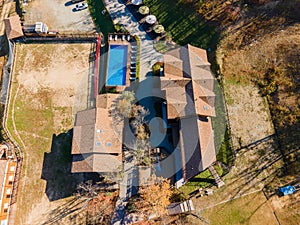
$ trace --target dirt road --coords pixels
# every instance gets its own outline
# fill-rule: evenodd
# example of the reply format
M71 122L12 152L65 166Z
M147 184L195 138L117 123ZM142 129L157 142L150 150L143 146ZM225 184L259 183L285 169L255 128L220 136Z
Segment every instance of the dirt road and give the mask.
M25 18L25 24L32 24L38 21L44 22L50 30L56 30L62 32L83 33L94 30L95 26L93 22L88 9L86 9L79 11L74 11L75 5L70 2L72 1L62 0L53 0L49 1L41 0L33 0L27 6L23 6L26 11Z

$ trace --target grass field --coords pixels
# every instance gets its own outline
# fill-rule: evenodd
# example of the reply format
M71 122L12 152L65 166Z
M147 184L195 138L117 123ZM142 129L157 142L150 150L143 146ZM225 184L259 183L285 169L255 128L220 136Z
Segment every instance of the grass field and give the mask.
M206 169L206 170L200 173L191 179L184 185L178 189L187 195L189 195L200 188L207 188L208 186L212 186L214 183L214 179L212 175L208 169ZM214 166L218 174L221 176L223 172L221 168L218 166L216 165Z
M202 217L212 225L237 225L241 224L258 225L264 224L265 225L274 225L278 224L272 210L268 204L264 195L261 191L256 193L252 194L221 204L209 209L202 211Z

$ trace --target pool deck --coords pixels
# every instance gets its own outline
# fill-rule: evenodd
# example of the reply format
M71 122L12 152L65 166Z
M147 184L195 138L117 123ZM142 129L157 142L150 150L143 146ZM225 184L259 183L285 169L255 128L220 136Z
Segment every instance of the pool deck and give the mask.
M153 40L149 36L139 23L130 12L126 7L124 3L119 0L104 0L105 6L111 17L114 21L114 23L118 23L123 24L128 31L133 36L137 35L141 41L140 46L140 74L139 81L143 81L147 76L147 74L152 73L152 67L154 63L158 62L162 62L162 54L157 52L154 48Z
M130 50L131 48L131 44L126 40L127 41L123 41L119 38L116 40L110 40L108 44L111 45L126 45L128 46L127 55L127 61L126 72L125 85L123 86L110 86L106 85L107 88L116 88L116 92L119 93L125 90L126 87L130 86L130 82L129 77L130 79L130 74L131 54Z

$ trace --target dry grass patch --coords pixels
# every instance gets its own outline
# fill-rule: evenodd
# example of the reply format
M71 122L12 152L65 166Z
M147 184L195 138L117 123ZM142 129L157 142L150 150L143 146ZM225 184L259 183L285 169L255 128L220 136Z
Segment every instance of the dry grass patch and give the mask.
M271 205L279 219L281 224L284 225L298 225L300 220L299 201L300 193L298 190L298 192L292 195L280 197L276 196L274 196L270 199Z
M69 201L66 197L71 196L77 184L83 178L70 173L71 159L70 151L71 143L71 135L64 133L72 128L75 110L86 109L88 94L89 59L91 44L31 44L29 45L17 45L16 62L13 77L7 126L10 132L22 148L25 156L18 198L18 213L15 224L39 225L45 223L51 219L51 212ZM70 220L63 224L76 224ZM81 224L82 220L77 217L76 221L81 221L77 224Z
M300 32L299 21L295 16L295 10L290 10L292 5L299 6L299 1L286 1L282 0L273 5L268 5L256 8L251 8L251 12L234 25L229 27L224 38L221 42L218 49L217 58L221 68L221 72L224 78L226 97L228 101L229 118L232 125L232 136L236 149L258 140L276 131L274 142L269 145L258 145L253 156L243 157L244 163L249 165L256 160L260 163L260 158L255 157L267 152L272 153L271 157L263 157L265 162L275 169L263 172L269 181L258 184L266 187L267 196L273 195L279 186L287 179L287 174L294 179L299 173L300 136L299 123L300 114L299 107L299 87L300 82L299 71L300 60L299 51L300 47L298 33ZM292 215L290 220L300 213L293 207L285 207L281 209L281 214ZM268 118L273 122L275 130L267 123ZM261 172L262 166L257 166L253 171ZM290 14L285 14L289 7ZM259 16L259 12L266 12Z
M240 224L259 225L263 224L268 225L272 225L277 224L276 219L265 197L262 192L258 192L253 194L237 199L231 201L214 207L203 211L202 215L205 220L209 221L211 225L220 225L218 224L227 225L236 225Z
M261 18L261 24L256 23L257 28L253 32L248 32L248 26L235 27L235 32L228 32L228 36L221 41L220 47L218 53L218 60L221 66L222 73L225 78L225 82L232 81L239 84L251 84L259 87L259 94L266 97L269 103L273 122L278 135L282 150L286 154L290 152L299 150L300 143L299 118L300 115L299 102L300 79L299 74L300 57L299 52L300 46L298 34L300 31L298 24L280 28L274 26L273 19ZM266 33L259 33L269 24L268 30L272 30L272 32ZM247 46L244 39L250 38ZM231 98L228 102L232 102Z

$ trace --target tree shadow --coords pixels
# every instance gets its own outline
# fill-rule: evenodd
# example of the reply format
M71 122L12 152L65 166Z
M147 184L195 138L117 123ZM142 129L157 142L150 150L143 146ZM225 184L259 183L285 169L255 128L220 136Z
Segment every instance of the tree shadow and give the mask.
M195 177L191 179L190 178L189 182L193 182L197 183L202 182L214 184L215 182L216 181L212 178L199 178Z
M49 219L41 225L59 224L58 223L58 222L66 218L71 217L71 215L75 213L75 215L73 215L71 219L73 220L79 212L80 211L83 209L82 206L83 202L87 201L76 198L75 198L71 200L51 211L49 215Z
M53 201L71 196L75 193L77 185L82 182L89 180L93 180L95 182L100 180L99 174L95 173L71 173L72 159L71 151L72 137L72 130L68 131L68 132L57 135L53 134L52 141L51 152L47 153L44 153L44 159L41 178L47 181L46 189L45 192L49 200Z

